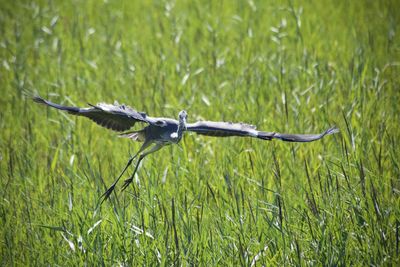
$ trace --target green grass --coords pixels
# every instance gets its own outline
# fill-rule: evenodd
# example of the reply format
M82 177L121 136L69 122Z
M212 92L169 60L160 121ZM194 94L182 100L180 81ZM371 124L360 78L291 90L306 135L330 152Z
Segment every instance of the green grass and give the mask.
M2 1L0 5L0 183L0 265L123 266L158 265L248 266L305 265L327 266L346 265L399 265L400 197L400 71L399 4L395 1L198 1ZM140 144L123 139L83 118L76 118L36 104L22 94L25 90L36 91L55 102L83 106L89 103L118 101L155 116L176 117L181 108L188 111L190 122L200 119L250 122L267 131L308 133L321 131L336 124L342 132L314 143L296 144L237 138L215 138L186 134L179 146L170 146L147 158L139 170L136 183L121 194L115 195L96 211L97 200L123 168L129 155L136 152Z

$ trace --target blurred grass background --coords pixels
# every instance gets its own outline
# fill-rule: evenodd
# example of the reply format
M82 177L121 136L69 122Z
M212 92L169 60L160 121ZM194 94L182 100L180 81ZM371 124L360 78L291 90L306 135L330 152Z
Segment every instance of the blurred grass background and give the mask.
M292 265L400 265L399 249L400 187L399 151L400 55L398 1L124 1L76 1L2 1L0 5L0 130L0 265L123 265L229 265L233 266ZM96 206L99 197L120 172L129 156L139 148L139 144L123 139L83 118L76 118L35 104L24 96L24 91L36 91L44 97L62 104L84 106L88 103L119 101L154 116L176 117L181 108L189 112L189 120L242 121L257 125L261 130L300 133L319 132L335 124L342 132L311 144L294 144L235 138L218 139L187 134L179 146L168 147L147 158L139 171L136 183L122 194L115 195L97 211Z

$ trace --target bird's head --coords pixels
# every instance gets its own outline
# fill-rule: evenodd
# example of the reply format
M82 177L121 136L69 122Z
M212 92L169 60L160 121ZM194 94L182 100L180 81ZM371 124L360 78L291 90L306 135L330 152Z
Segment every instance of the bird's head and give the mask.
M180 111L178 117L179 117L179 121L185 121L186 123L187 116L187 112L185 110L181 110L183 111Z

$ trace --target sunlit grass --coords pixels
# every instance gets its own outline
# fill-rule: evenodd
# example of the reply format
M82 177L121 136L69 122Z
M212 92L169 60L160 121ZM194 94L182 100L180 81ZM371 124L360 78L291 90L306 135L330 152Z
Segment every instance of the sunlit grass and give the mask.
M3 1L0 5L0 79L2 96L0 100L0 257L2 265L158 265L319 265L399 265L400 176L399 159L400 84L399 7L396 1L293 1L270 3L266 1L204 1L195 4L190 1L55 1ZM26 90L39 92L42 96L63 104L84 106L88 103L119 101L154 116L176 117L180 110L187 109L190 122L200 119L249 122L266 131L303 133L318 132L336 124L342 132L314 143L296 144L236 138L222 139L186 134L180 145L168 147L147 158L139 170L136 183L121 194L114 195L96 211L99 197L118 175L128 159L141 146L81 118L76 118L38 105L23 96Z

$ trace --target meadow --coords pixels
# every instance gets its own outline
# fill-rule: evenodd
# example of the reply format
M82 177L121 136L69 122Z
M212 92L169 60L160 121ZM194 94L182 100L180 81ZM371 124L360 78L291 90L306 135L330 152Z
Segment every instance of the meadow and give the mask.
M59 1L0 1L0 266L169 266L173 265L228 266L399 266L400 196L400 41L399 37L400 5L398 1L260 1L165 1L161 0L145 1ZM303 144L240 138L216 138L186 133L179 145L167 147L145 159L138 172L134 184L97 208L99 198L119 174L129 157L139 149L140 144L124 139L84 118L72 116L34 103L25 93L35 91L54 102L85 107L89 103L118 101L150 115L176 118L182 108L188 112L188 121L204 120L245 122L257 125L260 130L293 133L318 133L336 124L341 132L316 142Z

